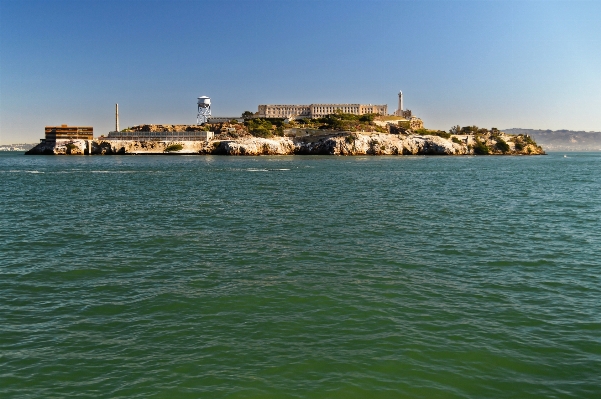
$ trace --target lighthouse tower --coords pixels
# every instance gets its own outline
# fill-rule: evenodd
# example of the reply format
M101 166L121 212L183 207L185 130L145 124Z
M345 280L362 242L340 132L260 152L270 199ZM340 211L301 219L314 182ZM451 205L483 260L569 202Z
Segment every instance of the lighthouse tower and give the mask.
M403 115L402 110L403 112L403 96L402 91L399 91L398 98L398 107L395 113L396 116L401 116Z

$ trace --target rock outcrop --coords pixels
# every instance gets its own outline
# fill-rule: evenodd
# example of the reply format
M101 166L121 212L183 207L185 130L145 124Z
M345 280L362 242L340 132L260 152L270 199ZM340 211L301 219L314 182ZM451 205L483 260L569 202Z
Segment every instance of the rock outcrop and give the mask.
M55 141L43 141L25 153L27 155L90 155L90 146L93 141L87 140L57 140Z
M355 134L315 138L288 138L284 137L275 139L255 138L255 137L214 142L213 147L209 146L203 153L210 154L239 155L290 155L294 154L339 155L417 155L421 154L444 155L463 155L469 153L467 147L436 136L403 136L379 133L371 134Z

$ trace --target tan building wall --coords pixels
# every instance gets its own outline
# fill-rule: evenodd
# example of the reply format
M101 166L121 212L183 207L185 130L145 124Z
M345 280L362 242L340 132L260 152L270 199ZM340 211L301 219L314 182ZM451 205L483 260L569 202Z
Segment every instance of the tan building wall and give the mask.
M387 105L357 104L311 104L309 105L259 105L256 116L262 118L316 118L323 117L327 115L339 112L357 115L362 115L372 113L383 115L387 115Z
M258 117L267 118L292 118L290 117L311 118L310 105L259 105L258 110Z

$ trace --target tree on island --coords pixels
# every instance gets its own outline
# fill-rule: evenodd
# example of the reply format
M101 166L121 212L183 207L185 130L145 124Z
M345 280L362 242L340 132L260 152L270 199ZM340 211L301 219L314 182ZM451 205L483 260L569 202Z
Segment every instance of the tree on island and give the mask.
M244 111L241 116L244 119L248 119L252 118L254 114L250 111Z
M266 120L260 119L251 119L244 123L247 129L252 136L258 137L269 138L273 136L273 126L271 122Z

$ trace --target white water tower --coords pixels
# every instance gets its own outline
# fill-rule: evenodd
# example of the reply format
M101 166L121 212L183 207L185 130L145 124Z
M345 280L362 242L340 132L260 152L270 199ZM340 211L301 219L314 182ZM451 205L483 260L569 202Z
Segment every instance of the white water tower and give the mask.
M198 107L197 122L199 125L207 122L209 117L211 116L211 101L209 97L205 96L200 96L197 100Z

